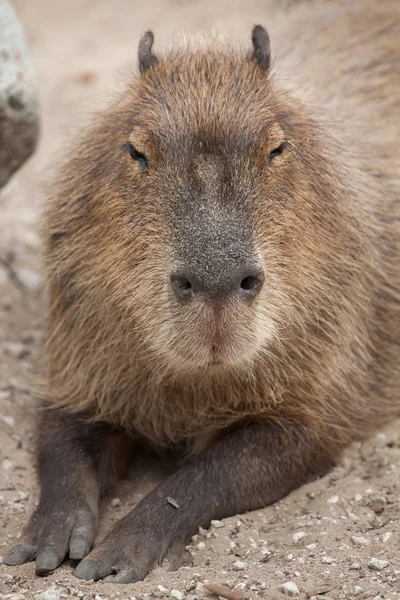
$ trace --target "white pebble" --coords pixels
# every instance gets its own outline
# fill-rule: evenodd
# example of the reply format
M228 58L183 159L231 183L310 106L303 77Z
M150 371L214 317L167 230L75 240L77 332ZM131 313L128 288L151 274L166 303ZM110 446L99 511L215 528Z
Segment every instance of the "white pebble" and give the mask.
M233 563L233 569L236 571L242 571L247 569L249 565L248 564L248 563L241 561L238 560Z
M337 503L339 500L339 496L335 496L337 495L333 496L328 499L328 503L333 504Z
M305 532L298 532L294 534L293 535L293 539L295 543L296 544L306 536Z
M163 586L162 585L158 585L157 588L158 591L162 593L167 595L169 594L169 590Z
M356 585L350 589L350 594L354 596L358 596L364 592L363 588L360 588L362 587Z
M297 586L294 582L287 582L280 586L280 591L287 596L294 597L301 595L300 594L299 588Z
M183 593L181 591L174 589L170 591L170 598L174 600L183 600L184 596L185 597Z
M199 542L196 546L196 547L198 550L202 550L205 549L205 543L203 542Z
M121 501L120 499L116 497L111 500L111 506L114 508L116 508L120 506L121 505Z
M355 546L364 546L369 544L369 540L367 538L356 536L351 536L351 540Z
M212 519L211 524L214 528L221 528L225 526L225 525L222 521L218 520L213 520Z
M8 459L4 459L2 462L2 467L4 470L8 470L12 469L13 465L12 461Z
M305 547L309 550L313 550L317 548L317 544L316 543L313 543L309 544Z
M368 563L368 567L372 570L376 571L380 571L384 569L390 565L389 561L377 559L372 557Z
M352 563L354 564L350 565L349 569L352 570L359 570L361 569L361 565L358 563Z
M383 543L387 543L393 535L392 532L385 532L382 537L382 541Z
M359 493L355 495L355 500L356 502L360 502L362 499L363 498L361 494L359 494Z
M24 594L18 593L12 593L10 594L0 595L0 600L26 600L26 596Z
M327 564L331 564L333 563L333 559L332 558L328 556L324 556L322 559L322 563Z
M60 600L62 596L62 594L65 594L66 590L65 588L59 587L52 585L54 586L52 586L46 590L38 593L33 596L34 600Z

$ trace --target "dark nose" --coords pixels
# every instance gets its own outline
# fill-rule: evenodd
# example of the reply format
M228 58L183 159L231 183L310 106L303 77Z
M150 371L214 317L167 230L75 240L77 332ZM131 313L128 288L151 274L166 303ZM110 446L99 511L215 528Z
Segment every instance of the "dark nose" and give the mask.
M178 299L182 301L188 301L197 296L213 298L226 299L229 297L236 297L244 301L250 301L256 297L260 291L264 282L264 271L258 266L238 266L240 267L231 268L222 273L217 276L210 273L202 276L194 272L182 270L171 274L171 285L174 292Z

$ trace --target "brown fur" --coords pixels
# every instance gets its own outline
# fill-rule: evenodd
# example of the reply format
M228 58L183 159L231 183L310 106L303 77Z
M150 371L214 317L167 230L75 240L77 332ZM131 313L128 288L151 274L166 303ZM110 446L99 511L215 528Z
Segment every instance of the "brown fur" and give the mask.
M166 557L178 567L185 544L200 524L271 504L312 477L330 468L345 445L400 412L400 203L399 198L400 6L396 0L329 1L293 7L290 18L270 27L278 42L276 65L270 66L269 37L260 26L253 30L253 51L238 52L215 38L194 41L161 57L152 51L153 35L146 33L139 47L140 75L117 103L91 124L70 155L45 215L46 267L50 298L50 328L47 346L47 370L42 388L45 402L40 443L41 499L20 541L4 560L13 566L36 558L36 572L41 575L57 567L66 556L81 560L74 575L90 580L116 573L116 582L135 582ZM130 459L131 437L139 437L160 451L177 444L192 455L185 465L142 500L92 551L100 492ZM240 266L263 281L254 296L229 287ZM203 295L192 291L188 302L170 285L182 271L202 282Z
M134 82L117 103L90 125L75 147L50 200L44 222L47 273L51 304L46 401L122 426L159 446L184 440L196 444L242 418L281 416L304 420L325 438L338 445L366 432L399 409L399 293L400 277L398 168L399 102L399 3L366 1L328 3L329 10L308 12L304 7L274 35L297 85L286 83L279 60L267 75L248 56L214 40L172 51ZM245 191L245 210L267 269L267 281L253 306L228 305L222 317L230 338L223 366L210 368L206 365L205 332L212 324L212 317L205 307L193 312L182 311L170 294L171 242L176 233L169 200L194 166L186 159L192 140L201 137L210 155L221 141L232 145L231 163L236 185ZM150 158L150 172L143 176L122 146L129 140ZM288 150L272 170L267 168L267 154L281 134L289 142ZM200 172L203 158L194 158Z

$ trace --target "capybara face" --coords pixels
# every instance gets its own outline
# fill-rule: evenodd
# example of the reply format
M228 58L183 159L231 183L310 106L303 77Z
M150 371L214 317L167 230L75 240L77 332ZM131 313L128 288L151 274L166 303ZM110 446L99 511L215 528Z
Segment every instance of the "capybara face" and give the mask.
M135 351L147 355L153 370L187 376L199 372L218 376L223 371L250 369L261 356L270 353L287 338L300 337L308 319L313 322L321 297L325 302L334 287L346 278L343 256L351 240L346 222L348 207L340 207L341 197L334 175L315 141L317 124L310 120L301 105L287 94L276 90L274 79L251 56L207 49L173 54L144 71L121 102L96 124L96 148L86 147L82 158L94 194L85 207L87 227L80 222L80 235L87 235L85 265L79 275L75 264L69 288L90 286L96 293L96 303L103 298L104 318L112 311L120 309L127 337L135 337Z

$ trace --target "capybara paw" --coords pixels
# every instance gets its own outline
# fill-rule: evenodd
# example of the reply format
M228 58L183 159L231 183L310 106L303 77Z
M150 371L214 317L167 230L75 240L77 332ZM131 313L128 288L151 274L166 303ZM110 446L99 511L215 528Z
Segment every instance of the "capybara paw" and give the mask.
M146 577L150 570L166 558L170 561L170 565L174 570L180 566L184 550L183 544L177 543L170 544L169 539L164 539L162 534L157 534L147 527L129 525L122 527L118 524L86 558L79 563L74 572L75 577L87 580L99 580L111 575L115 575L112 581L116 583L134 583Z
M90 551L95 534L96 520L90 509L82 504L76 510L70 501L70 507L61 509L54 506L44 507L40 505L33 514L23 535L20 543L13 547L5 558L4 563L11 566L19 565L36 559L35 570L37 575L43 575L57 568L66 557L79 560L85 557Z

